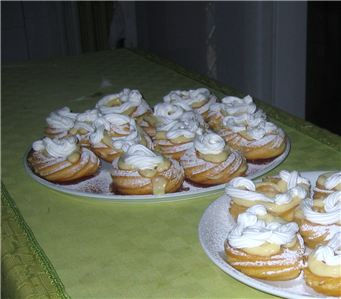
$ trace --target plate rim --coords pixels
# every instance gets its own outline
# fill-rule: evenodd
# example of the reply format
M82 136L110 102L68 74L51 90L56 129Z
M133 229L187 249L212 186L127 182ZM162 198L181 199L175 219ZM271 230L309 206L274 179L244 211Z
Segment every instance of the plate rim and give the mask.
M213 195L223 192L225 184L189 191L184 191L177 193L168 193L162 196L148 195L111 195L90 193L68 189L48 181L40 177L34 173L28 164L27 160L29 152L32 150L32 144L26 151L23 157L23 164L26 171L31 178L42 185L51 189L64 193L64 194L76 196L95 201L100 201L104 202L132 204L141 203L159 203L166 202L181 201ZM247 178L254 179L261 176L279 166L289 155L291 148L291 143L289 138L286 134L287 144L285 151L275 159L273 164L250 176Z
M228 195L225 193L220 196L209 205L203 213L199 221L198 230L198 236L200 244L205 253L215 265L228 275L229 275L244 284L248 286L275 296L280 296L284 298L293 299L299 298L302 299L334 298L338 297L332 297L317 293L320 297L310 295L293 293L268 284L264 281L259 280L248 276L237 270L225 262L225 264L220 263L209 249L205 241L202 233L207 216L216 205L219 205L219 202L222 201L230 200ZM309 174L317 178L320 174L334 171L336 170L326 170L324 171L311 171L299 172L303 176ZM247 281L251 281L252 285L248 284ZM259 181L259 179L255 179L254 181ZM230 270L227 273L226 269ZM315 292L312 288L310 289Z

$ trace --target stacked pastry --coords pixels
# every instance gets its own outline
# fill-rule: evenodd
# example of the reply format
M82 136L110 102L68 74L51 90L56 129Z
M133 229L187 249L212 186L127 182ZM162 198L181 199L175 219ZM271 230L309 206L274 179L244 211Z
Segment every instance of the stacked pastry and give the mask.
M186 90L174 90L165 95L161 101L152 108L148 104L139 91L126 88L120 92L113 94L106 95L98 101L93 109L78 113L72 112L68 106L52 112L46 119L44 136L48 138L43 141L58 144L70 137L77 141L77 148L81 151L85 149L105 161L111 163L122 155L127 153L128 148L133 145L140 144L158 155L171 160L177 161L184 174L186 181L193 185L208 186L224 184L236 177L244 176L248 168L248 164L256 160L266 165L270 160L282 154L286 145L286 139L282 130L266 120L266 114L261 110L257 108L250 96L240 99L236 97L226 96L220 103L217 97L205 88ZM223 131L227 131L225 124L231 122L225 118L232 116L240 117L245 122L238 122L239 130L227 129L236 132L244 140L240 143L230 142ZM34 160L38 154L32 154L28 162L37 174L48 180L61 181L65 179L61 176L52 178L39 171ZM59 168L58 163L52 164L51 154L34 146L32 152L38 151L49 158L50 167ZM136 194L137 190L126 188L124 192L117 187L117 192L124 194ZM172 188L165 188L165 192L176 192L181 186L176 190ZM138 150L134 155L141 154L146 151ZM94 175L84 171L84 176Z
M290 172L283 170L276 177L265 177L259 182L255 183L247 178L237 177L226 184L225 190L230 199L229 211L236 221L236 225L229 233L225 241L224 246L227 259L231 266L250 276L268 280L286 280L298 277L302 272L306 283L316 291L331 296L341 296L341 260L340 256L341 226L341 172L327 172L320 175L314 183L303 177L296 171ZM298 244L294 239L294 233L300 242L299 250L292 250L294 244ZM285 258L280 257L286 251ZM311 194L310 189L314 190Z

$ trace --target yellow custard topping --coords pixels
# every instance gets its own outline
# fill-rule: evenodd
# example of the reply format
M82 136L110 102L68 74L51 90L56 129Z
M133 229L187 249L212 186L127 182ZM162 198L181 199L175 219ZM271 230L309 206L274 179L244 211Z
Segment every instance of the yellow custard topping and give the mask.
M203 100L199 102L194 102L189 105L193 108L193 109L202 107L202 106L208 102L209 98L208 96L207 98L206 98Z
M318 276L328 277L332 277L337 278L341 276L341 264L333 266L329 265L327 265L324 261L318 260L316 258L314 254L314 252L313 252L309 255L308 260L309 268L311 272Z
M225 147L223 151L221 153L217 154L204 154L197 151L197 153L198 157L208 162L215 163L221 163L227 159L230 154L230 149L227 147Z
M123 103L122 102L119 97L112 99L108 101L105 105L106 106L111 107L115 106L119 106Z
M157 196L161 196L165 194L166 192L166 188L168 181L165 177L161 176L156 176L152 178L153 188L153 194Z
M324 186L326 179L327 179L331 176L335 174L337 172L328 172L330 173L325 173L319 176L317 180L317 183L323 186ZM335 190L340 191L341 191L341 184L339 184L335 186Z
M235 197L233 197L233 201L237 204L242 206L249 207L258 204L264 205L268 211L271 211L277 213L282 213L298 205L302 200L302 199L297 196L295 196L290 202L285 204L279 205L273 202L267 202L259 200L253 201Z
M248 248L243 248L242 250L248 253L253 255L266 256L270 256L276 254L281 251L281 246L277 244L273 243L266 242L260 246Z
M76 151L74 152L66 158L72 163L74 163L78 161L80 157L80 152L78 151Z

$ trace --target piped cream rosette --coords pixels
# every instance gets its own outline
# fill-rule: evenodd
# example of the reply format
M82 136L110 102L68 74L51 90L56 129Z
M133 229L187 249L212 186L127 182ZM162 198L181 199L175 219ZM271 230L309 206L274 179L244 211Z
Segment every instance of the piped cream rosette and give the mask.
M74 125L77 115L77 113L73 113L68 107L64 107L64 108L59 109L50 113L49 117L46 118L46 124L44 132L44 136L51 138L64 138L70 136L69 132L68 132Z
M261 182L256 182L255 184L257 191L262 193L272 198L277 194L280 194L294 187L299 186L303 187L307 192L307 198L310 194L310 190L311 182L306 178L301 176L299 172L295 170L291 172L285 170L281 170L278 176L270 177L264 177Z
M146 114L143 116L143 120L140 125L147 133L150 137L154 137L156 132L156 127L171 123L172 122L181 118L185 112L193 110L189 105L182 101L176 101L168 103L166 102L161 102L155 105L153 110L155 111L151 114Z
M32 146L33 151L29 154L28 161L38 175L50 181L69 181L94 174L100 167L100 161L94 153L87 149L80 146L77 137L73 136L62 139L52 139L46 137L33 143Z
M329 240L333 237L333 235L341 230L341 191L335 191L325 198L316 199L306 198L302 201L295 211L294 216L294 220L300 225L300 232L306 244L306 246L313 249L320 244L327 244Z
M328 196L330 194L336 191L341 191L341 172L326 172L328 173L324 173L319 176L316 182L316 186L313 190L314 194L313 198L315 199Z
M300 186L296 186L289 189L282 193L277 194L273 197L269 197L269 194L265 194L257 191L257 185L251 180L246 178L238 177L231 180L225 187L225 193L231 197L230 207L229 210L232 216L236 219L240 213L244 213L247 208L257 204L261 204L265 206L268 212L279 216L283 218L287 221L292 221L294 216L294 210L307 195L306 189Z
M299 229L297 224L293 222L289 223L279 217L269 213L264 205L255 205L248 209L237 217L237 224L229 233L225 242L224 246L227 259L231 266L241 271L248 276L269 280L288 280L298 277L303 266L304 243L298 232Z
M175 90L170 92L168 95L164 96L163 101L169 103L176 101L180 101L179 102L183 101L194 109L194 111L201 115L206 121L208 114L210 106L218 101L217 97L215 95L211 94L209 90L205 88L197 88L199 89L185 91Z
M180 163L185 172L185 177L193 182L208 185L214 185L226 183L235 177L244 175L247 169L247 165L245 157L238 151L227 146L225 141L220 136L215 133L207 133L209 134L195 136L193 147L189 148L181 158Z
M140 127L133 118L125 115L117 114L107 114L95 120L93 124L95 131L91 133L89 139L91 147L91 150L104 160L108 162L112 162L116 158L123 152L122 148L124 144L130 144L139 143L149 148L153 148L153 144L150 138Z
M113 161L111 173L113 183L119 194L128 195L136 195L151 194L159 196L168 193L176 192L181 186L184 179L184 175L183 170L178 162L172 159L169 159L155 152L140 144L136 144L129 146L124 146L124 153Z
M107 95L100 99L96 105L96 108L98 108L102 114L123 114L135 118L138 124L142 122L142 116L146 113L151 113L151 110L148 104L143 98L141 94L138 90L132 90L128 88L124 88L120 93L112 94Z
M340 232L335 233L332 239L325 245L319 245L311 252L307 258L307 267L304 268L304 278L308 286L312 287L317 292L330 296L341 297L341 230Z
M158 150L167 157L172 158L179 161L186 151L193 146L193 142L195 137L203 134L203 129L198 122L190 118L185 118L172 121L171 123L161 126L157 127L156 133L153 141L156 150Z
M264 120L258 112L251 114L246 113L236 116L225 116L222 121L222 127L217 133L222 136L228 145L241 151L248 160L255 160L275 158L283 153L286 147L286 136L282 129L271 122Z
M266 114L262 109L258 109L251 96L247 95L247 96L243 98L239 98L234 96L227 96L221 99L221 103L215 103L211 105L209 109L207 120L210 126L213 130L217 132L221 129L222 121L225 116L232 115L236 116L247 113L248 114L254 114L257 110L257 114L264 119L266 119Z
M90 147L90 143L89 138L91 133L93 133L95 129L92 125L95 120L101 116L101 115L98 109L93 109L91 110L87 110L83 113L79 113L76 117L74 125L69 131L70 135L75 135L79 140L81 146L86 147Z

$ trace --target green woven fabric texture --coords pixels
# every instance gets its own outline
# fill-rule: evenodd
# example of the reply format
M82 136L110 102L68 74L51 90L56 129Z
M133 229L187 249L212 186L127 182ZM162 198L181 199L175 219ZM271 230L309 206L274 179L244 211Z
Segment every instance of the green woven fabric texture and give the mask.
M41 294L49 293L51 298L67 296L74 298L173 298L177 297L190 298L277 298L247 286L226 274L211 262L202 249L198 239L198 223L207 206L216 199L218 195L175 202L147 204L120 204L104 203L73 196L49 189L30 178L23 167L23 156L32 143L42 136L46 118L51 111L67 106L75 112L81 112L93 108L99 99L106 94L119 92L124 88L138 89L152 106L162 100L163 96L175 89L184 90L207 87L220 98L226 95L228 90L238 95L234 90L202 77L173 64L145 53L123 49L80 55L31 61L2 66L2 157L2 180L8 192L2 221L5 227L11 227L4 238L12 238L27 255L28 261L24 259L13 260L2 258L4 286L8 294L18 294L17 298L29 298L29 292L35 288L32 284L38 284ZM291 150L287 159L268 174L277 174L282 169L304 171L341 169L341 155L338 149L340 137L313 126L314 137L299 129L296 125L305 127L306 123L301 121L285 123L273 109L271 119L287 133L291 142ZM28 276L18 281L15 266ZM37 268L37 275L26 271L28 263ZM21 292L18 288L23 285L28 286L27 292ZM11 256L16 253L7 252Z

